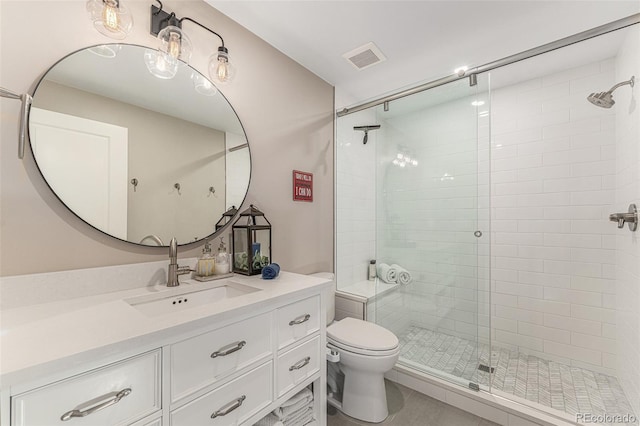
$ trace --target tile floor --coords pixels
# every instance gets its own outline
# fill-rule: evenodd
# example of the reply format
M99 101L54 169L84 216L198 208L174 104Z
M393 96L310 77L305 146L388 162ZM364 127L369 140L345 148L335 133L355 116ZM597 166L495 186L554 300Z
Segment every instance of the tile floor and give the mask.
M393 382L386 381L387 398L389 410L389 417L384 421L375 425L394 426L498 426L497 424L481 418L449 405ZM332 407L328 407L327 426L371 426L372 423L363 422L347 416Z
M418 327L412 326L399 335L401 349L400 362L407 360L414 364L427 366L450 375L487 386L493 376L492 388L574 415L578 413L607 414L633 414L632 409L616 378L603 374L496 347L491 351L489 345L476 343L468 340ZM479 363L495 367L493 374L478 370Z

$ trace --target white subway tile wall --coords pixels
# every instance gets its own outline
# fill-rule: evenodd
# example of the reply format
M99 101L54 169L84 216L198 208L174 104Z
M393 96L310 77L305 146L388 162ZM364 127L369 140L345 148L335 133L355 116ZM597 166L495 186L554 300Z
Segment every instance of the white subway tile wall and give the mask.
M336 276L338 289L367 279L368 264L376 255L375 210L376 188L375 184L376 132L370 132L367 145L363 144L363 131L353 131L354 126L373 124L376 120L373 111L364 111L337 119L336 160Z
M609 295L615 297L615 279L607 273L616 263L616 251L610 240L617 230L607 219L614 201L616 137L612 122L616 111L595 107L585 100L590 93L607 89L617 81L611 58L496 90L492 94L492 255L493 266L492 289L494 343L547 358L560 357L573 365L585 366L589 369L616 375L615 366L607 361L616 354L615 328L616 324L615 302L609 303ZM498 74L491 83L499 84Z

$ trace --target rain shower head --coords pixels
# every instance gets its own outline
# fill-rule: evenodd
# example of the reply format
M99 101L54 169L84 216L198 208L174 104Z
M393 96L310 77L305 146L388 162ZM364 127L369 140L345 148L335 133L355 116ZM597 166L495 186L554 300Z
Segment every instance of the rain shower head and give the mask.
M380 128L382 126L378 125L368 125L364 126L354 126L354 130L364 131L363 145L364 143L365 145L368 141L368 132L371 130L376 130Z
M613 92L618 88L625 85L630 85L632 88L634 85L635 78L633 75L630 80L619 83L614 86L607 92L591 93L587 98L588 101L595 105L599 107L606 108L610 108L616 103L613 99Z

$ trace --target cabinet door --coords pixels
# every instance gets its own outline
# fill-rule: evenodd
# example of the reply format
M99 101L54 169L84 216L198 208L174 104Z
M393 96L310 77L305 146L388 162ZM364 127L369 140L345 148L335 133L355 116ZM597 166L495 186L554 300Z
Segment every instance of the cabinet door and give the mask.
M160 351L155 351L129 359L31 391L12 397L12 426L49 426L58 425L89 426L111 426L131 423L160 409Z
M285 306L277 310L278 348L282 348L316 332L319 330L320 321L327 321L324 315L320 319L320 296L315 296Z
M175 344L171 346L171 387L172 403L239 370L260 359L271 354L271 332L272 328L271 313L266 313Z
M171 412L171 426L191 426L200 425L223 426L236 426L255 414L272 402L272 389L273 361L269 362L255 369L185 405Z

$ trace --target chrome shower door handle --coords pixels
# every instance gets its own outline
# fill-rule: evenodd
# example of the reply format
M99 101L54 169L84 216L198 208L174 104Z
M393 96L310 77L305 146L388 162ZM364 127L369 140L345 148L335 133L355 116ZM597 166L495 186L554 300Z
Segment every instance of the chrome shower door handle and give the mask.
M625 223L628 223L629 228L632 232L637 230L638 222L638 218L637 209L635 204L630 204L629 208L627 213L614 213L609 216L609 221L616 222L619 229L623 228Z

